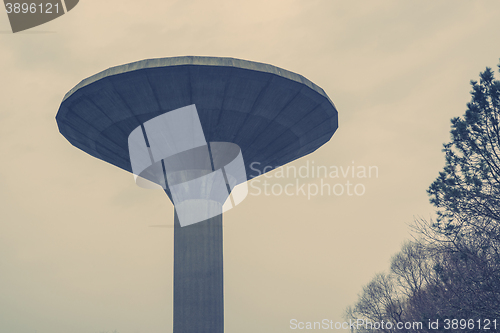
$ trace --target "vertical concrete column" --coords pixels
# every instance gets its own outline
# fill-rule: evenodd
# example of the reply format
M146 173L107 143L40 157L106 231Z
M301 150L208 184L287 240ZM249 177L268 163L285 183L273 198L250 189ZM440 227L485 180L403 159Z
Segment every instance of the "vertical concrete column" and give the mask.
M224 312L223 273L223 241L222 214L199 223L181 227L176 211L174 214L174 276L173 283L174 287L173 294L174 302L173 333L224 333Z

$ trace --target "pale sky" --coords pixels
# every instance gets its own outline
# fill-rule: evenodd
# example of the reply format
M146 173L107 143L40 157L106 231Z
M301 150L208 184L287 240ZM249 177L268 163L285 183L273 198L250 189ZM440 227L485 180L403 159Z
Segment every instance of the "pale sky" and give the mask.
M296 332L290 328L290 320L306 321L341 320L345 307L355 302L357 295L376 273L388 269L390 258L410 236L408 226L416 216L429 217L434 214L425 191L445 164L441 144L449 140L450 118L464 114L469 99L470 81L488 66L496 70L500 55L500 2L493 0L471 1L444 0L394 1L273 0L235 1L172 1L82 0L71 12L55 20L22 33L11 34L6 12L0 15L0 333L96 333L100 332L139 333L172 332L172 303L173 228L153 228L149 225L173 225L173 206L163 192L136 187L131 174L98 160L70 145L59 132L54 119L64 94L85 78L113 66L150 58L192 55L233 57L271 64L302 75L324 89L339 110L339 127L332 140L315 152L292 163L298 168L308 163L330 167L377 166L379 177L323 179L330 185L350 183L364 185L365 195L281 196L252 195L264 180L279 186L297 182L295 178L257 178L246 200L224 215L225 332L245 333ZM321 183L318 179L298 179L302 183Z

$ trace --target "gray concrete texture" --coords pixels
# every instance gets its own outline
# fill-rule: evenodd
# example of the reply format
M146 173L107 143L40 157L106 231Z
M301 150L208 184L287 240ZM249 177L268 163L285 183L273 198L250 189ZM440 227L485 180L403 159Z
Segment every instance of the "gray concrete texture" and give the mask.
M177 213L175 213L174 224L174 242L173 297L174 301L173 320L173 333L224 333L224 294L223 271L223 233L222 214L209 219L201 223L194 224L181 228Z

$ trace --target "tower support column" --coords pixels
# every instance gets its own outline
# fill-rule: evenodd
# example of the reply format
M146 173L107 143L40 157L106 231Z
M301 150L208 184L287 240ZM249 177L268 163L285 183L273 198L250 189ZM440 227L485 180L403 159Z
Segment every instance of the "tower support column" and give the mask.
M224 333L224 304L223 281L223 241L222 214L204 221L183 227L180 226L179 220L176 212L174 212L174 262L173 297L174 301L173 326L173 333Z

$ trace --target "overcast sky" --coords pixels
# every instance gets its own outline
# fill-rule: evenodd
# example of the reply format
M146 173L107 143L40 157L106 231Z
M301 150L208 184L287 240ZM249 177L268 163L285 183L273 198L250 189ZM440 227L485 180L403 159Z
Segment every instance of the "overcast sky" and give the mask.
M298 181L294 178L261 177L252 181L248 198L224 216L225 332L252 333L291 332L289 320L318 321L326 318L340 322L345 307L355 302L357 295L376 273L388 269L390 258L410 236L408 226L416 216L431 217L434 210L425 191L445 164L441 144L449 140L450 118L463 115L470 97L470 81L488 66L496 69L500 56L500 4L497 0L341 1L328 0L178 1L82 0L71 12L55 20L22 33L11 34L6 13L0 13L0 333L95 333L116 330L121 333L172 332L173 228L151 228L151 224L173 225L173 206L162 191L139 189L129 173L96 159L70 145L59 132L54 118L65 93L85 78L110 67L148 58L194 55L233 57L271 64L302 75L323 88L339 110L339 128L330 142L315 152L294 162L292 166L317 165L330 167L377 166L379 177L363 178L356 177L323 178L327 184L362 184L364 195L292 195L255 195L265 179L276 188ZM302 184L321 184L321 178L297 179Z

